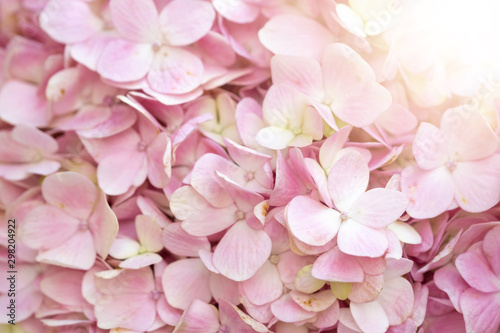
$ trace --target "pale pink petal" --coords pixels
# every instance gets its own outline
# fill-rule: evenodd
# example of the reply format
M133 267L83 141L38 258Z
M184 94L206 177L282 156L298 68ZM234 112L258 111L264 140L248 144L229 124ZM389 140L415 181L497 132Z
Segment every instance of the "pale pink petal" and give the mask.
M175 329L174 332L179 333L215 333L219 331L220 323L219 325L218 313L217 309L212 305L210 305L198 299L194 299L189 306L184 312Z
M198 250L202 249L210 251L210 244L206 237L196 237L189 234L183 230L180 223L171 223L164 228L162 233L162 237L163 243L166 249L172 253L176 255L183 256L187 256L194 257L198 255Z
M141 246L138 242L130 238L126 237L117 237L113 243L109 251L109 255L117 259L126 259L137 255Z
M108 137L106 133L101 134L107 138L103 140L98 131L92 133L89 139L80 137L81 141L90 155L99 163L107 157L116 153L127 152L134 151L138 147L141 140L137 132L133 129L130 128Z
M304 266L311 265L314 261L316 257L310 256L301 256L289 250L280 255L280 259L277 265L280 276L284 284L293 287L293 284L299 272Z
M496 154L480 161L468 162L461 162L457 163L456 169L451 173L456 186L455 193L455 200L461 208L469 212L481 212L487 210L495 205L500 199L500 167L500 154Z
M369 177L369 170L363 157L358 152L352 151L339 158L332 166L328 179L328 191L337 209L343 212L347 212L358 198L364 193L368 185Z
M386 257L385 260L386 264L386 268L384 272L384 278L388 281L406 274L410 272L414 264L412 260L404 258L395 259Z
M191 92L201 84L203 79L203 64L197 56L186 50L180 48L164 47L156 53L156 54L150 70L147 76L147 81L152 89L159 93L170 94L183 94ZM195 0L186 0L189 2ZM178 0L175 2L181 2Z
M146 178L147 166L146 154L139 152L124 152L109 156L100 162L97 171L97 176L99 185L106 194L113 195L117 195L125 193L131 186L138 186L142 184ZM126 168L122 167L127 164Z
M388 247L388 241L384 230L376 229L365 226L350 219L349 219L341 223L337 241L339 248L344 253L356 256L360 256L375 257L382 256Z
M312 271L313 265L307 265L302 268L298 273L293 284L295 289L296 290L303 293L313 293L321 289L325 284L325 282L322 278L321 280L316 278L312 275Z
M225 277L220 274L211 274L210 279L210 288L213 298L220 304L223 299L234 304L238 304L240 302L240 298L239 283L231 280Z
M47 175L52 173L56 171L60 168L60 163L53 161L39 161L41 162L22 164L23 165L15 164L0 164L0 173L5 179L14 181L26 179L32 174Z
M497 255L500 253L500 227L495 227L486 234L483 241L483 251L486 257L489 262L492 269L498 277L500 275L500 256Z
M449 151L454 153L457 159L463 161L467 161L481 159L489 156L497 150L500 144L500 140L491 128L485 118L478 111L474 110L467 106L464 106L450 109L445 112L441 120L441 129L445 136Z
M151 88L147 82L143 84L142 88L144 92L153 97L162 103L166 105L177 105L195 100L197 98L202 95L204 91L202 87L198 87L190 92L182 94L163 94L158 92Z
M240 298L241 303L245 308L249 315L256 320L262 323L267 323L271 321L274 317L272 313L270 308L272 304L266 304L261 306L257 306L248 301L244 295L241 295ZM251 320L246 321L251 323ZM239 302L234 302L237 303Z
M81 42L90 37L101 30L102 24L101 20L95 15L85 1L66 1L50 0L45 6L39 17L40 27L51 37L58 42L66 44Z
M35 160L39 159L37 152L24 145L17 142L12 138L12 131L7 131L5 130L0 132L0 138L3 143L0 149L0 156L2 163L10 163L3 166L11 166L15 168L18 164L23 163L29 163Z
M254 21L258 16L260 11L258 7L244 1L220 0L214 0L213 5L217 12L224 17L224 18L237 23L248 23Z
M340 226L340 213L324 205L317 201L305 196L298 196L293 199L287 207L286 212L286 220L291 233L298 239L305 243L315 246L322 246L326 244L336 236Z
M105 295L98 300L95 306L95 314L97 321L97 326L102 329L110 329L118 327L135 331L145 331L149 329L154 322L156 315L155 303L150 294L144 293L117 293L110 296Z
M337 154L344 146L348 140L352 127L350 126L346 126L341 128L338 132L336 132L327 138L323 143L320 149L319 156L319 160L322 167L328 172L329 172L331 168L335 161L335 158Z
M162 283L166 298L169 304L176 308L182 309L186 310L193 299L198 299L204 302L210 302L212 297L209 284L210 272L205 266L201 260L197 258L191 259L184 259L176 261L168 265L164 271L162 277Z
M429 218L437 216L449 208L453 200L453 195L454 189L453 180L447 168L443 166L437 169L430 171L423 170L417 167L409 167L404 169L401 175L401 186L402 192L406 195L409 200L407 211L409 215L415 218Z
M362 331L366 332L377 333L385 333L389 326L389 322L387 316L382 308L378 302L374 301L375 302L361 303L355 303L353 301L350 305L350 309L353 317L356 323Z
M79 111L74 115L69 115L65 117L61 117L52 122L53 126L65 131L72 130L87 130L97 126L101 123L107 120L111 116L111 112L109 107L105 106L98 106L90 105L81 107Z
M158 14L155 4L152 0L111 0L109 6L112 20L115 27L118 32L122 37L138 43L149 43L151 44L157 41L160 37Z
M23 223L20 227L19 235L24 243L31 248L45 250L60 244L68 239L77 231L80 221L71 216L59 209L48 205L43 205L35 208L25 216Z
M229 329L229 332L253 333L254 332L270 332L265 325L250 317L236 306L224 300L219 303L220 319L221 323L223 326L223 328Z
M370 275L365 275L364 281L360 283L352 283L352 287L348 296L351 301L357 303L362 303L374 301L378 298L381 292L384 287L384 279L383 275L372 276Z
M223 208L215 208L209 205L206 206L205 209L191 215L182 222L182 229L191 235L199 237L215 234L226 229L235 223L238 219L235 214L240 210L233 204L228 206Z
M82 295L81 286L85 272L73 270L61 270L59 271L45 276L40 283L40 290L47 296L59 303L71 306L81 306L86 302Z
M422 122L419 127L414 142L413 140L412 149L413 153L418 164L423 170L432 170L445 164L447 160L446 140L443 134L440 130L430 123Z
M167 148L170 143L170 140L165 132L163 132L156 136L153 142L149 145L147 150L148 164L148 179L152 185L158 188L163 188L168 184L169 180L169 176L167 172L167 167L164 160L166 153L168 156L168 150Z
M211 30L202 38L196 44L201 47L204 51L220 65L229 67L229 66L233 65L236 60L236 53L232 48L230 42L220 33Z
M233 224L237 220L235 214L238 209L234 204L221 208L216 208L211 205L197 192L190 186L183 186L175 191L171 196L170 207L173 213L178 219L183 220L182 227L186 232L194 236L206 236L214 234L227 228ZM206 219L208 215L210 218Z
M375 228L382 228L396 221L404 212L408 204L408 200L404 194L398 191L381 188L375 188L364 193L357 199L349 210L349 217L358 222L367 226Z
M128 82L143 79L150 70L154 59L154 51L150 44L138 44L122 39L115 39L108 42L101 55L97 64L97 71L103 78L119 82Z
M478 332L491 333L498 332L500 325L500 293L483 293L472 288L470 288L461 295L460 301L461 309L463 313L467 332Z
M409 317L413 309L414 297L411 284L405 279L400 277L386 282L382 291L376 301L382 306L389 321L389 325L400 325Z
M218 155L211 153L202 156L196 163L191 174L191 186L198 192L210 203L216 207L226 207L234 201L229 194L218 180L215 173L217 171L226 176L230 179L239 183L245 184L244 177L246 172L227 159Z
M127 259L121 262L119 266L120 268L129 269L139 269L144 267L148 267L152 265L156 264L162 261L162 257L159 255L155 253L145 253L138 255Z
M260 195L251 190L244 187L238 184L231 180L226 176L217 171L216 170L216 175L221 184L223 184L228 193L233 199L238 209L245 213L252 212L258 203L262 202L264 198ZM247 218L256 218L251 213Z
M97 138L108 137L123 131L131 127L135 122L137 117L137 113L129 107L123 104L119 104L111 107L111 115L105 121L101 122L96 126L91 129L85 130L79 130L78 133L79 136L87 138Z
M273 53L278 54L300 56L311 58L319 59L325 47L329 44L335 41L334 36L326 28L316 21L303 16L286 14L276 16L269 20L259 32L259 38L262 44Z
M496 276L489 266L488 262L481 256L473 252L467 252L459 255L455 261L456 267L465 281L473 288L486 293L500 290L500 277Z
M317 314L314 312L308 311L299 306L292 298L290 294L285 294L279 299L271 304L271 309L272 313L276 316L276 318L284 322L297 322L313 318Z
M204 1L194 0L175 0L166 5L160 15L160 23L163 34L168 41L170 45L181 46L192 44L207 34L211 27L215 18L215 12L212 6L208 3Z
M38 87L32 84L15 80L10 80L5 82L0 90L0 117L5 121L12 124L28 124L34 126L46 126L50 119L46 109L46 99L38 93Z
M437 270L434 274L434 281L437 287L447 293L454 307L459 311L461 311L460 304L460 297L464 291L471 287L465 282L459 272L453 264L449 264L444 266Z
M214 267L212 262L213 256L213 252L209 251L211 250L200 249L199 251L198 249L198 255L199 257L202 261L207 269L211 271L213 273L219 274L218 270Z
M356 261L360 264L365 274L372 275L376 275L383 274L386 270L386 261L385 259L380 257L376 258L362 257L356 257Z
M258 144L255 138L257 133L260 129L264 127L262 117L262 108L260 104L255 100L253 98L245 97L238 103L235 112L235 118L239 134L244 144L248 147L257 148Z
M108 43L112 40L117 38L118 36L115 31L103 31L82 42L74 44L69 47L69 51L73 59L82 64L93 71L96 71L99 58L102 52Z
M306 101L305 96L294 87L284 84L274 85L268 90L263 103L263 116L266 123L272 126L290 129L301 128L303 121L303 111L306 106Z
M239 144L227 138L223 137L223 141L225 144L229 154L236 163L247 171L258 172L260 171L264 164L271 161L272 157L263 153L256 151L245 146Z
M164 322L169 325L173 326L179 323L180 319L182 315L182 310L176 309L171 306L167 301L165 297L160 297L156 304L156 310L159 318Z
M394 232L397 236L400 241L404 243L413 245L422 243L422 238L419 233L415 230L413 226L406 223L398 220L393 223L387 226L387 228Z
M78 269L87 270L91 268L95 261L96 253L92 236L89 231L78 231L67 240L61 244L51 248L49 250L40 252L37 257L37 261L44 262L50 264L71 268Z
M340 314L339 302L336 299L335 301L330 307L325 310L321 311L318 315L316 320L313 325L316 327L321 328L326 328L330 327L334 325L338 322Z
M401 243L396 234L391 230L387 228L384 229L388 243L388 248L386 254L386 258L389 259L393 259L397 260L402 258L403 254L403 248Z
M323 74L325 82L325 94L329 99L329 104L334 114L344 121L352 125L359 127L365 126L375 121L378 116L384 111L388 109L392 103L392 98L390 92L375 81L375 75L369 64L364 61L361 56L345 44L336 43L328 46L323 54L322 61ZM365 109L371 109L368 115Z
M257 142L264 147L275 150L279 150L284 149L289 146L294 146L291 144L295 137L295 134L290 130L281 127L275 126L269 126L262 129L257 133L256 138Z
M328 281L349 282L362 282L364 278L364 273L362 267L354 257L342 253L337 246L331 250L320 255L314 263L312 267L312 274L315 278Z
M339 326L338 333L357 333L362 332L360 328L358 326L352 315L350 308L340 308L339 313Z
M325 310L332 305L336 300L336 298L331 291L327 289L313 294L307 294L292 290L289 294L291 297L299 306L308 311L316 312L320 312Z
M315 60L310 58L293 56L275 55L271 61L271 67L273 84L284 84L291 85L303 93L312 98L317 98L321 99L323 94L323 83L320 63Z
M101 192L97 204L94 208L94 211L88 220L90 230L93 236L96 251L104 260L107 256L110 248L118 233L118 220L113 211L110 207L105 194Z
M253 70L249 72L240 79L235 80L238 84L247 85L252 85L265 80L269 77L269 72L268 70L270 59L272 55L264 46L262 42L258 37L258 32L267 20L268 19L262 16L258 16L256 20L248 24L240 24L225 20L220 20L219 26L222 32L231 44L236 53L249 60L256 65Z
M395 103L393 98L393 104L385 111L381 113L377 119L376 123L382 127L386 131L394 136L403 135L413 131L417 127L418 123L417 117L406 107L402 105Z
M353 89L357 92L347 95L347 91L339 91L337 96L343 96L336 100L335 101L335 96L330 107L334 114L347 123L357 127L361 127L366 126L374 122L381 113L389 108L392 102L392 99L389 91L381 85L375 82L368 82L361 88L349 88L345 87L349 92ZM371 109L371 113L367 115L366 109Z
M256 305L262 305L273 301L279 298L282 294L283 290L283 286L276 266L269 261L266 261L262 267L249 279L241 283L242 288L249 301Z
M275 185L270 197L269 202L271 206L286 206L294 197L298 195L305 194L307 190L301 181L296 175L283 157L283 156L279 151L276 163L276 170Z
M61 172L47 177L42 184L42 193L47 202L61 209L71 215L80 219L87 219L91 213L98 198L96 186L86 177L81 174L74 172Z
M245 221L239 221L230 228L219 243L214 252L213 259L213 264L221 274L235 281L243 281L248 279L254 275L262 266L270 256L272 244L271 240L267 234L261 230L256 230L249 227Z
M328 207L332 207L333 203L328 192L327 181L327 176L325 173L325 171L319 163L314 160L310 158L304 158L304 162L315 184L318 189L318 191L321 196L322 200Z
M148 215L137 215L135 221L136 230L139 241L141 245L145 247L148 252L159 252L163 247L162 239L161 234L162 230L154 218Z
M54 153L57 151L58 147L57 141L51 136L43 132L32 126L27 125L23 124L19 124L12 129L11 135L12 139L22 144L38 150L43 153L48 154Z

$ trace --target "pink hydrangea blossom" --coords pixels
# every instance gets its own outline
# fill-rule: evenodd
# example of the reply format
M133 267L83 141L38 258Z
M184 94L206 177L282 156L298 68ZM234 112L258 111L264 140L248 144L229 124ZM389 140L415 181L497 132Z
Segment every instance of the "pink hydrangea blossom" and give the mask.
M0 303L4 310L14 302L16 313L0 318L0 332L33 333L71 332L108 333L231 333L349 333L498 332L500 323L500 115L500 47L492 33L500 30L500 4L489 0L455 0L452 5L429 0L395 2L383 0L2 0L0 6L0 191L0 268L10 278L0 280Z

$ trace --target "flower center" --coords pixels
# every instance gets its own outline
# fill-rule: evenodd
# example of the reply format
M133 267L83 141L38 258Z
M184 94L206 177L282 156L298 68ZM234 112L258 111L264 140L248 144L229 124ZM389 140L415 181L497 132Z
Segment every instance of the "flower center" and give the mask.
M244 212L240 210L239 210L237 211L236 211L235 215L234 215L237 220L242 220L245 216Z
M160 298L160 292L156 290L153 290L151 293L151 295L152 299L156 301L157 300Z
M138 151L142 152L146 150L147 146L147 144L145 142L141 141L140 141L137 146Z
M250 181L254 179L254 173L252 172L248 172L244 175L246 176L244 177L246 181Z
M158 52L161 49L162 43L158 41L156 41L156 42L152 44L152 47L154 52Z
M87 221L81 221L78 226L78 229L81 231L85 231L89 229L89 226Z
M446 166L449 171L453 171L455 170L457 166L456 161L452 160L448 160L445 165L446 165Z
M269 259L271 263L275 265L279 263L279 259L280 259L278 255L271 255Z
M322 103L329 106L330 105L333 103L333 99L332 98L328 96L324 96L322 100Z
M348 214L344 213L343 211L340 215L340 218L342 222L348 219L349 218Z

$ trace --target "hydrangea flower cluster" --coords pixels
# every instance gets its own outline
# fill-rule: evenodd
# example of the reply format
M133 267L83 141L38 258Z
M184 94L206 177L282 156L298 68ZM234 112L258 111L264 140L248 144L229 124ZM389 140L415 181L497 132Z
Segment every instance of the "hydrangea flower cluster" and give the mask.
M8 220L16 220L15 265L17 270L15 327L3 313L10 303L8 280L0 277L0 331L20 333L82 332L223 333L269 332L282 333L383 333L440 332L497 333L500 323L500 48L475 30L442 28L444 10L469 8L469 2L452 1L331 0L2 0L0 6L0 222L1 272L9 271ZM475 6L485 9L481 27L496 23L500 5L497 1L479 0Z

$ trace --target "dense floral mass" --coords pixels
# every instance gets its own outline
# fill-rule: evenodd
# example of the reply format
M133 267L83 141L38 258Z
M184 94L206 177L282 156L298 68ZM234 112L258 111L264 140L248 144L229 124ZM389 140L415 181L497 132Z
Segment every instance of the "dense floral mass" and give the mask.
M488 32L500 32L500 3L495 0L421 0L4 0L0 1L0 197L1 230L0 331L16 333L88 332L217 333L264 332L287 333L413 333L500 333L500 44Z

